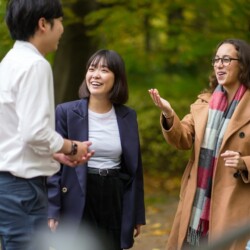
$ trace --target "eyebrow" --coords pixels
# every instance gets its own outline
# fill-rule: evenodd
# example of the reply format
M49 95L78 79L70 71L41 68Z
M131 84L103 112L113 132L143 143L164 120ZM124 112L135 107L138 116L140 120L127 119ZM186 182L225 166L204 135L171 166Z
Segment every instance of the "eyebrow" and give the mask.
M235 56L231 55L225 54L227 55L222 55L222 57L233 57ZM216 54L215 57L220 57L220 56Z

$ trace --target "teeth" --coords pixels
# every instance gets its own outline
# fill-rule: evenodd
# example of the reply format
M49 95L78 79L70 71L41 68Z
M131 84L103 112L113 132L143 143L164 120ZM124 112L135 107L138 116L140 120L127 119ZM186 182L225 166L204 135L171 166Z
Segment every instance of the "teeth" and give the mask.
M95 86L101 86L101 84L96 82L92 82L91 84Z

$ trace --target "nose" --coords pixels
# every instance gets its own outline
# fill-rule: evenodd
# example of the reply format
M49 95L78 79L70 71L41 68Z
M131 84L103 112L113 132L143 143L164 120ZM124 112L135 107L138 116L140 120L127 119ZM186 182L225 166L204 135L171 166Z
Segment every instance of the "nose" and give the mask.
M99 78L100 74L99 75L99 71L100 70L96 69L91 73L93 73L92 76L94 78Z

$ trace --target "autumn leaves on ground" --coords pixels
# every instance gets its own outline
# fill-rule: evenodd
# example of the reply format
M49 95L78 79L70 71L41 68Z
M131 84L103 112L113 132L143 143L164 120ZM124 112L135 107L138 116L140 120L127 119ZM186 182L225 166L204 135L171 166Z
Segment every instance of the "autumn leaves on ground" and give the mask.
M141 233L135 240L135 244L131 250L165 250L166 242L170 231L174 216L177 207L178 199L178 187L169 188L170 182L173 186L173 180L170 181L166 179L162 178L153 178L145 175L145 190L146 212L146 219L147 225L142 227Z

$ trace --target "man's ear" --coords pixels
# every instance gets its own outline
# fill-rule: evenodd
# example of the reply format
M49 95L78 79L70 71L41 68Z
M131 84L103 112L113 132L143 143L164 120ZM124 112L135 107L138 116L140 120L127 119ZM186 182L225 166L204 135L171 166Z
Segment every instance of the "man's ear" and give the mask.
M42 32L46 31L47 27L48 23L49 24L45 18L43 17L41 17L38 21L38 30L42 31Z

